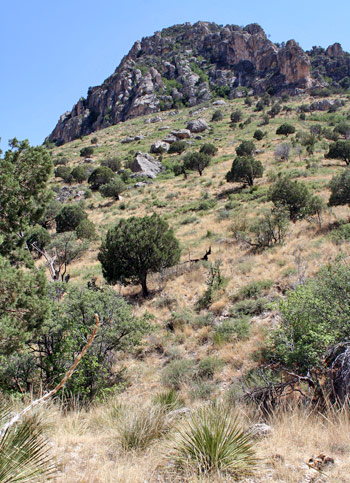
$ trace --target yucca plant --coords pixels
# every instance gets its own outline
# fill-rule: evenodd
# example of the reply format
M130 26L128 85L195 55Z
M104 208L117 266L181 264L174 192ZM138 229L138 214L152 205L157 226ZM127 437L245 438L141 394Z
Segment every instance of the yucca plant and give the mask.
M0 432L0 483L37 483L40 481L48 481L53 478L56 470L54 462L50 454L50 450L48 443L43 434L43 428L38 418L34 415L26 416L15 424L6 427L6 423L10 420L11 416L9 408L1 408L0 422L2 429Z
M226 406L213 403L209 406L202 407L190 415L181 428L178 429L178 435L173 454L176 463L183 468L193 467L203 474L215 471L241 476L252 471L257 461L253 447L254 443L251 436L243 431L237 419Z
M155 404L160 406L164 408L164 410L172 411L180 408L184 406L184 402L179 396L177 392L173 389L169 389L158 393L154 396L153 401Z

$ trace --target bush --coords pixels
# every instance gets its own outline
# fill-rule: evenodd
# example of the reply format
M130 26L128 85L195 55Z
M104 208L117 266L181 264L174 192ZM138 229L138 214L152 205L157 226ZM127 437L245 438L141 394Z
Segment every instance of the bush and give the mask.
M223 363L223 361L217 358L208 356L202 359L199 363L197 373L198 377L202 379L210 379L214 377L215 373L218 369L222 367Z
M74 231L83 220L87 218L87 214L82 207L78 203L73 205L68 205L64 206L55 219L56 223L56 229L57 233L60 233L68 231Z
M251 156L237 156L233 162L231 169L226 175L226 182L241 182L246 183L250 186L253 186L255 178L261 178L263 174L263 167L260 161L256 160Z
M93 137L91 140L91 144L97 144L98 142L98 138L97 137Z
M242 121L243 117L243 115L242 111L237 109L238 110L233 111L231 114L230 118L232 123L236 123Z
M32 245L32 244L36 243L35 244L40 250L44 250L47 245L49 245L50 241L50 236L47 230L41 226L39 225L35 225L30 231L28 237L26 241L26 243L30 251L31 251L35 250ZM39 257L41 256L39 252Z
M200 149L200 153L203 153L210 156L215 156L218 151L218 148L212 144L208 143L204 144L203 144Z
M184 167L185 169L194 170L198 171L199 175L201 176L204 170L210 163L211 157L207 154L196 152L192 153L189 153L185 156L184 161Z
M346 205L350 205L350 169L348 168L341 174L337 175L333 177L329 184L329 186L331 193L329 201L330 206Z
M232 416L231 411L224 405L212 404L209 406L205 406L192 413L185 422L182 428L178 430L179 435L176 440L173 457L178 466L185 468L192 467L200 473L205 474L217 471L224 473L229 473L238 478L245 475L255 467L257 460L254 453L252 437L244 432L239 425L237 418Z
M88 182L90 184L90 188L93 190L98 190L101 186L110 182L115 176L114 172L109 168L105 166L101 166L97 168L89 175Z
M148 406L141 408L133 408L124 412L119 423L119 436L122 448L125 450L145 449L155 440L163 437L170 428L169 420L163 408L158 406Z
M254 133L253 138L257 140L258 140L258 141L263 139L265 135L265 132L261 131L263 130L257 129Z
M106 167L110 169L114 172L116 172L120 170L122 165L121 160L117 157L112 157L105 159L101 162L101 166Z
M81 183L87 179L87 175L86 168L82 166L78 166L72 169L71 175L74 180L79 183Z
M83 219L79 224L75 230L78 239L95 240L97 237L96 229L94 223L91 221L87 219Z
M220 110L215 110L213 114L211 120L213 122L221 121L223 118L224 117L222 111Z
M141 283L144 297L148 295L147 276L150 272L156 272L176 264L180 257L180 249L179 244L168 224L154 213L152 216L140 218L132 217L121 221L113 228L108 231L107 236L101 247L98 258L102 265L103 275L109 283L115 283L119 281L125 285L132 283Z
M249 321L246 317L242 317L238 319L227 319L223 321L220 325L215 328L213 335L213 340L214 344L219 345L230 342L233 340L244 340L249 338L250 334L250 326Z
M167 411L172 411L180 408L184 406L184 402L179 396L177 392L173 389L170 389L156 394L153 399L154 404L158 405Z
M276 160L288 160L291 147L291 145L287 143L283 143L278 145L277 145L274 152L274 156Z
M269 199L277 206L282 206L288 209L289 215L293 223L309 214L308 205L311 195L307 186L301 182L293 181L287 177L280 176L278 180L270 187L269 194Z
M126 189L126 185L125 184L119 176L114 178L109 182L100 186L99 190L103 197L111 197L117 200L119 199L119 195Z
M92 156L94 152L94 148L92 146L88 146L83 148L80 150L80 156L86 158Z
M324 156L328 159L340 159L344 161L348 167L350 164L350 140L339 140L329 146L329 152Z
M71 168L67 166L58 166L55 170L54 172L54 176L62 178L66 183L70 183L72 180L71 172L72 172Z
M186 148L187 145L185 141L174 141L170 146L168 152L168 153L173 154L171 153L176 153L180 154L184 152Z
M288 217L288 211L282 207L277 207L273 209L265 211L262 217L259 217L249 228L250 232L255 235L253 239L245 239L250 245L257 249L262 249L270 247L274 245L283 243L287 234L289 222Z
M67 157L61 156L59 155L53 159L53 163L55 167L56 166L63 165L64 166L68 164L69 160Z
M348 323L350 315L350 272L348 266L340 261L322 268L315 278L289 292L287 298L281 302L280 307L282 318L280 326L274 333L271 340L271 348L270 359L281 363L285 366L306 374L313 368L320 367L328 347L350 339L350 327Z
M289 136L287 135L292 134L296 131L294 126L290 124L286 123L280 125L278 129L276 130L276 134L280 135L284 135Z
M256 148L253 142L251 141L243 141L236 149L237 156L243 157L244 156L251 156L255 153L256 149Z
M251 298L260 296L263 291L268 290L272 287L274 282L271 280L260 280L256 281L253 281L244 286L240 288L237 294L237 298L240 299Z
M181 359L183 360L176 360L172 361L163 369L162 374L162 383L176 390L180 389L182 384L186 384L188 382L193 378L195 374L195 369L193 360Z

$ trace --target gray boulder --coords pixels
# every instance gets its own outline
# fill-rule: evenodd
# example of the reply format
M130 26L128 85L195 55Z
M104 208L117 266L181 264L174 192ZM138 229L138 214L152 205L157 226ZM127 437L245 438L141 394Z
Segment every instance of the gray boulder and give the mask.
M122 144L125 144L133 142L136 139L133 137L127 137L122 140L121 141Z
M316 101L311 104L309 109L315 111L313 110L327 111L334 103L335 102L327 99L323 99L323 100Z
M170 144L171 144L176 141L177 141L177 137L173 135L169 134L171 135L169 135L163 139L163 142Z
M218 105L226 105L226 102L222 99L220 99L215 101L211 104L215 106Z
M199 119L191 121L188 123L187 128L189 130L193 133L199 133L204 131L208 129L209 127L205 120L204 120L200 118Z
M162 166L160 162L154 159L154 157L146 153L137 152L134 160L130 168L133 173L132 177L147 177L152 179L156 177L162 170Z
M175 136L176 136L177 139L186 139L191 137L191 131L188 129L182 129L180 130L175 130L171 131L171 134Z
M150 152L153 153L157 154L161 153L166 152L169 150L169 145L167 142L161 141L156 141L151 145Z

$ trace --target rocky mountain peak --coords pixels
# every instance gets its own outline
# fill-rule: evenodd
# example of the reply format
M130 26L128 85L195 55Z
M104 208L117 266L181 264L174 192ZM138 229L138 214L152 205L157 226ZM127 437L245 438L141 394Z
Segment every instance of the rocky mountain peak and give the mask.
M86 99L81 98L71 111L64 114L49 137L51 141L61 144L111 125L138 116L184 106L193 106L216 97L240 97L249 93L261 94L267 91L274 94L286 92L295 94L316 84L311 75L311 66L309 57L295 41L290 39L282 48L271 42L260 25L252 24L243 27L235 25L222 26L211 22L200 21L193 24L188 23L172 26L135 42L128 54L124 57L115 71L102 85L90 88ZM334 44L331 48L329 55L338 55L340 44Z

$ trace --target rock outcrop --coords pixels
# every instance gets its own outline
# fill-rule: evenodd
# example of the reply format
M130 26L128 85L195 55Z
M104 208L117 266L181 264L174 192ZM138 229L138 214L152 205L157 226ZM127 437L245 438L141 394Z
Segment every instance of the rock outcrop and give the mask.
M198 22L193 25L189 23L173 26L135 43L128 54L124 57L115 72L99 86L90 88L86 99L81 98L71 111L64 114L49 137L50 141L60 144L128 119L184 106L194 106L217 96L242 97L247 92L261 94L267 90L271 93L280 93L286 91L292 94L311 87L315 82L311 79L309 58L297 43L293 40L288 41L286 45L280 47L271 42L259 25L253 24L243 27L232 25L221 26L207 22ZM329 51L329 56L338 61L342 51L336 44ZM148 122L163 120L158 117L150 118Z
M146 153L137 152L134 160L131 166L131 170L134 174L133 177L144 177L153 179L162 171L162 167L161 162L156 160L150 155Z

